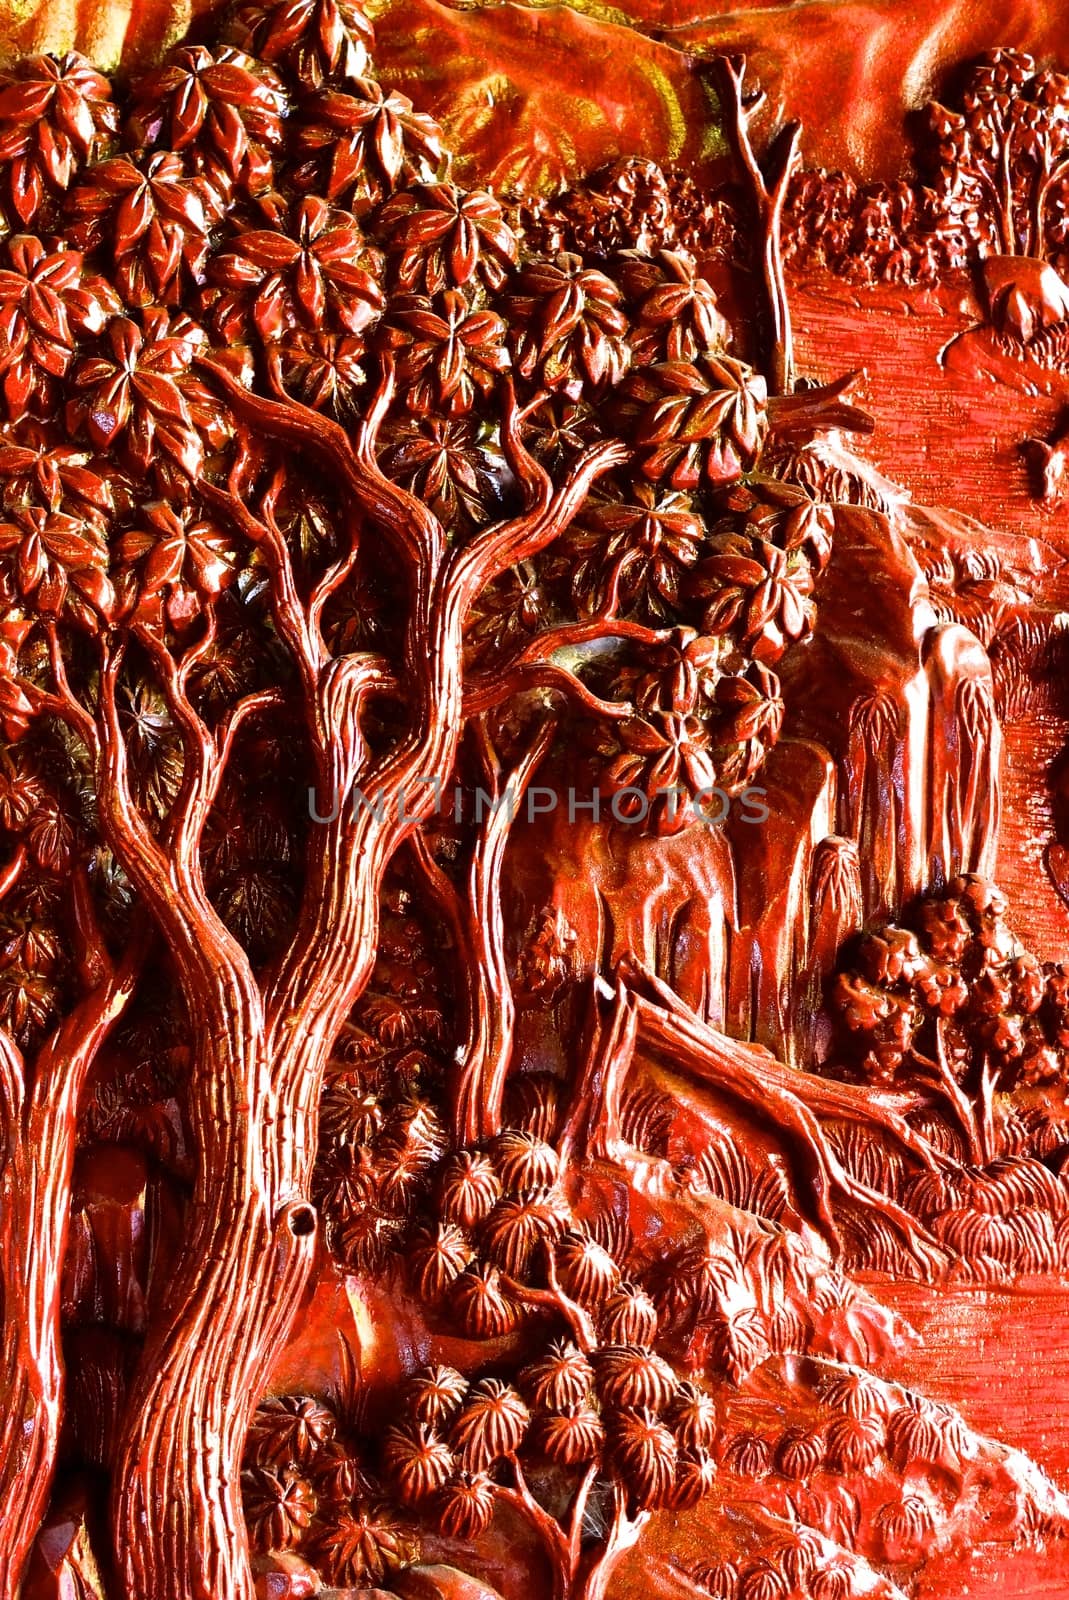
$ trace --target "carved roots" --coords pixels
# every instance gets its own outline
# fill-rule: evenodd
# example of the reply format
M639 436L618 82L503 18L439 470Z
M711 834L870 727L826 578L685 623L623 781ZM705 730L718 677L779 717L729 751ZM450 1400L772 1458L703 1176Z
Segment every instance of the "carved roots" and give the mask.
M915 1218L890 1197L868 1187L843 1167L821 1126L820 1118L855 1121L878 1129L925 1166L934 1170L937 1158L929 1145L898 1113L845 1085L785 1067L765 1048L733 1040L709 1027L669 988L635 961L623 962L606 1016L598 1014L564 1145L569 1149L581 1145L590 1156L612 1159L622 1151L621 1096L639 1045L664 1058L673 1072L739 1101L749 1114L757 1116L781 1135L793 1159L798 1210L837 1256L842 1246L833 1210L833 1198L880 1211L925 1270L942 1259L938 1243Z

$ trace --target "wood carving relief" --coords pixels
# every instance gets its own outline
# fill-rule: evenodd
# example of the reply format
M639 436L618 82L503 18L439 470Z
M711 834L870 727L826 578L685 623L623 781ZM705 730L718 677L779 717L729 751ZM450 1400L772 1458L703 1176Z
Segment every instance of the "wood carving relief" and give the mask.
M352 0L253 0L212 16L111 79L80 53L33 54L41 18L23 17L0 99L0 1600L851 1600L1069 1594L1069 577L1069 76L1018 49L963 50L908 122L912 165L846 173L811 162L802 125L766 102L730 28L703 21L700 54L574 12L444 11L435 66L411 71L416 0L372 18ZM512 132L463 79L496 37Z

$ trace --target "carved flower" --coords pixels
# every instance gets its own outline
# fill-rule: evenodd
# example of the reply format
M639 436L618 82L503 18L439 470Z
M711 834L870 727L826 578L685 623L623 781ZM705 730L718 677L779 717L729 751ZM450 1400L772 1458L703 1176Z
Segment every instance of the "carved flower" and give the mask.
M442 1218L465 1228L475 1227L487 1217L501 1194L501 1184L493 1165L486 1156L470 1151L460 1151L450 1156L440 1170L439 1207Z
M604 1344L651 1344L658 1332L658 1316L653 1300L639 1285L625 1281L606 1300L602 1306L598 1322L599 1334Z
M381 1272L392 1254L400 1248L403 1235L403 1226L400 1219L385 1214L369 1206L343 1218L336 1234L336 1248L344 1263L354 1271L370 1274Z
M360 1462L341 1441L334 1439L327 1442L317 1450L307 1470L316 1490L322 1514L324 1502L347 1502L357 1498L374 1498L375 1491Z
M38 1040L45 1028L55 1020L58 996L54 985L44 976L26 974L14 969L4 973L0 989L0 1024L23 1049ZM6 726L10 725L13 717L8 707L0 702ZM19 736L13 732L8 737Z
M611 759L604 776L614 794L614 816L641 822L647 819L658 831L676 832L692 818L687 800L715 790L719 781L709 731L700 716L655 710L621 719L601 734L600 747Z
M804 488L775 479L754 475L744 484L733 487L724 497L737 519L743 513L745 523L740 531L778 547L788 554L804 556L818 572L824 569L831 553L835 521L833 505L814 499Z
M809 1583L809 1593L813 1600L850 1600L854 1593L855 1564L851 1557L844 1555L837 1555L827 1564L814 1573Z
M342 1586L378 1585L390 1574L418 1560L419 1547L415 1534L385 1505L358 1501L349 1509L340 1510L332 1516L330 1524L317 1534L312 1547L313 1558L330 1582Z
M715 1439L717 1425L715 1404L711 1396L689 1381L683 1381L677 1385L668 1410L668 1419L681 1449L698 1451L710 1449Z
M825 1439L822 1430L797 1427L786 1431L776 1448L775 1460L776 1468L783 1477L799 1482L807 1480L823 1464L825 1452Z
M594 1461L599 1457L605 1442L605 1431L598 1415L590 1406L580 1406L575 1410L564 1414L542 1415L536 1419L533 1430L533 1437L538 1449L550 1460L565 1466L574 1466Z
M874 1518L874 1527L880 1536L888 1557L892 1559L901 1559L904 1554L924 1547L931 1536L933 1529L932 1513L926 1501L918 1495L904 1495L900 1503L890 1502L881 1507Z
M675 1509L687 1509L697 1505L713 1490L717 1472L715 1460L706 1450L699 1449L680 1449L674 1478L667 1502Z
M406 1405L416 1419L436 1428L443 1428L453 1419L468 1392L468 1381L456 1369L443 1365L431 1365L416 1373L409 1379L405 1392Z
M737 789L749 782L759 769L767 753L779 737L784 711L779 681L775 674L758 662L753 662L743 673L723 676L716 686L716 701L720 717L717 726L717 742L736 747L729 754L722 751L718 763L720 775L725 788Z
M17 596L45 615L56 616L66 607L72 607L87 621L111 610L115 598L107 574L108 556L105 540L97 523L34 507L14 509L0 525L0 589L9 601Z
M135 620L160 628L165 620L174 628L186 627L196 618L205 602L213 599L234 580L236 559L231 538L188 506L176 510L161 500L142 507L140 525L122 535L117 549L125 577L126 597Z
M334 1221L346 1222L360 1212L373 1207L377 1193L378 1174L371 1151L364 1146L341 1144L323 1151L315 1171L315 1199Z
M334 209L319 197L307 197L296 206L288 232L256 229L240 234L231 246L216 256L212 265L213 280L237 294L232 304L224 300L216 309L216 322L224 336L240 328L245 305L253 327L265 342L279 338L287 329L302 324L313 331L342 331L359 336L380 313L385 305L380 284L380 257L366 242L354 216Z
M379 1195L384 1209L400 1216L412 1210L417 1199L426 1188L426 1178L432 1160L418 1143L404 1142L389 1139L382 1142L377 1151L380 1173Z
M530 1414L519 1394L508 1383L487 1377L472 1385L461 1411L454 1421L450 1433L450 1441L465 1466L475 1470L485 1469L498 1459L518 1449L527 1430Z
M100 280L86 280L82 256L76 251L47 252L40 240L27 234L6 241L0 272L0 366L4 395L12 420L20 421L31 401L48 399L50 379L63 377L72 363L76 333L99 333L108 313L119 310L119 301Z
M615 1465L626 1483L639 1507L650 1510L666 1503L672 1490L677 1460L676 1442L667 1427L647 1410L632 1410L613 1415L610 1436L610 1444Z
M226 45L215 53L202 46L181 46L171 51L164 65L141 79L136 86L130 124L134 143L148 147L162 145L172 151L191 150L197 167L225 189L234 183L253 193L267 187L273 175L270 151L281 143L286 102L280 79L264 63Z
M44 798L45 792L39 778L23 756L9 750L0 750L0 827L10 833L18 833L22 831Z
M478 282L491 291L500 289L517 258L517 241L499 202L485 190L464 190L450 183L421 184L400 192L382 208L377 224L400 257L394 268L399 288L433 295L444 289L459 288Z
M468 639L477 651L490 657L501 654L535 632L544 621L552 603L541 573L533 563L523 562L510 569L486 588L476 601L469 620Z
M407 408L421 414L442 410L451 415L463 415L473 408L480 396L490 394L498 374L507 368L509 357L504 344L505 324L493 311L474 309L463 293L449 289L432 300L419 296L401 296L395 301L386 338L398 350L397 369Z
M706 535L701 517L693 511L691 497L677 492L660 492L654 485L641 483L632 486L625 500L591 499L560 552L561 562L571 568L571 588L580 610L590 613L625 611L641 599L658 615L668 614L679 602L681 575L697 561Z
M627 380L621 410L639 455L640 471L652 482L668 481L675 489L695 489L703 477L711 486L733 482L755 462L767 430L767 388L764 378L741 361L725 356L700 356L693 362L664 362L639 370Z
M580 256L561 253L554 262L534 261L521 268L515 290L506 303L515 367L522 376L551 391L561 391L576 401L587 391L594 394L622 381L631 357L626 337L628 323L619 289L604 273L585 267Z
M288 331L266 350L268 361L275 375L278 387L296 396L312 409L332 413L341 419L355 414L359 403L359 391L366 382L366 372L362 364L366 351L363 340L355 336L293 329Z
M738 1593L740 1600L789 1600L790 1591L788 1581L775 1565L766 1558L760 1557L746 1565L740 1574Z
M452 1472L454 1463L452 1451L427 1423L415 1422L387 1430L383 1450L383 1458L387 1473L396 1490L397 1498L403 1506L416 1507L444 1485Z
M441 1530L446 1536L467 1541L473 1540L488 1529L494 1516L495 1487L491 1478L484 1472L460 1472L444 1489L438 1500L438 1517Z
M453 1287L452 1300L465 1331L474 1337L491 1338L503 1336L514 1328L518 1320L517 1308L504 1291L500 1282L500 1275L496 1267L476 1265L468 1267L457 1279Z
M539 1359L523 1370L520 1381L534 1406L553 1411L561 1411L580 1406L587 1400L593 1379L593 1370L587 1358L575 1345L565 1341L552 1341Z
M315 87L331 76L351 77L366 71L374 45L374 30L363 8L351 0L256 0L238 7L230 27L237 43L251 55L289 69L304 84Z
M260 1550L283 1549L296 1544L310 1525L316 1508L315 1495L310 1483L290 1471L275 1471L265 1467L253 1467L242 1473L242 1491L246 1522L251 1543Z
M494 1139L491 1149L492 1160L506 1191L517 1194L532 1189L549 1189L556 1181L559 1174L559 1157L553 1147L533 1135L518 1129L506 1129Z
M751 1430L741 1430L729 1440L724 1453L724 1465L741 1477L753 1480L759 1480L767 1476L772 1467L772 1451L768 1442L762 1435Z
M663 250L652 260L642 257L620 262L620 274L631 297L638 302L633 318L632 346L636 362L689 361L702 354L722 348L730 338L729 326L719 310L716 295L710 284L698 274L694 258L685 252Z
M702 631L714 635L732 631L738 638L742 649L758 660L773 663L780 659L788 645L804 637L811 630L813 575L807 560L762 540L728 533L714 540L714 553L707 557L693 573L688 587L693 598L706 606L702 618Z
M594 408L584 402L578 402L558 393L550 396L539 405L531 415L529 446L533 454L553 473L569 467L577 456L603 436Z
M551 1189L540 1190L526 1190L522 1195L507 1195L498 1202L484 1224L481 1237L484 1249L493 1261L512 1277L523 1277L529 1270L540 1245L552 1242L567 1226L568 1214L559 1197Z
M0 504L8 508L31 504L92 520L114 511L115 498L110 478L90 465L91 453L77 446L54 442L52 429L43 424L27 421L7 435L0 434Z
M866 1470L879 1457L884 1441L883 1420L877 1416L856 1417L847 1415L836 1419L828 1426L827 1435L826 1460L832 1470L849 1473Z
M272 1466L285 1466L294 1463L307 1467L317 1451L334 1437L336 1430L336 1419L331 1409L311 1397L300 1394L267 1399L258 1406L250 1428L248 1447L254 1459L261 1464Z
M671 1367L650 1349L634 1345L602 1347L594 1356L598 1396L603 1405L627 1409L645 1409L659 1411L668 1405L676 1388L676 1379Z
M307 100L294 137L298 164L294 176L299 187L314 188L334 204L346 201L361 212L394 190L406 176L432 175L442 162L441 130L431 117L414 110L410 99L396 90L387 90L377 82L357 78L351 83L349 93L327 88Z
M82 55L71 53L59 58L46 55L31 56L20 62L14 75L0 77L0 168L7 174L8 202L23 227L33 222L49 193L66 192L80 166L93 159L117 126L118 112L111 98L111 85Z
M621 1275L619 1268L607 1250L587 1234L573 1230L562 1236L554 1248L558 1273L562 1286L580 1305L590 1309L601 1305L619 1284Z
M384 1115L379 1097L369 1089L359 1075L351 1073L333 1078L327 1085L320 1110L320 1128L322 1141L327 1144L346 1145L369 1145L382 1129Z
M203 180L190 177L181 158L167 151L151 154L118 156L94 165L72 197L72 238L84 248L107 247L114 257L116 286L126 304L136 307L178 301L186 276L198 282L207 253L211 211L220 201Z
M886 1391L879 1381L864 1372L846 1372L830 1376L821 1386L820 1392L824 1405L859 1420L870 1418L885 1418L890 1408Z
M207 341L203 331L182 315L169 320L166 313L153 307L142 312L140 325L126 318L115 318L106 329L110 355L86 358L76 366L73 375L74 396L68 405L68 425L73 429L83 425L93 445L105 451L121 442L134 469L144 474L158 451L190 478L197 478L204 464L205 444L222 442L220 411L208 391L191 373L192 363Z
M381 464L385 474L418 496L446 526L484 525L500 502L500 490L495 472L500 460L488 447L482 427L467 419L430 416L408 421L398 428L383 455Z
M415 1238L408 1254L409 1272L420 1296L432 1305L437 1303L457 1279L473 1258L473 1248L461 1228L450 1222L440 1222L434 1229Z
M703 1565L694 1572L695 1581L701 1584L706 1593L714 1600L737 1600L739 1575L737 1565L729 1561L720 1561L709 1565Z

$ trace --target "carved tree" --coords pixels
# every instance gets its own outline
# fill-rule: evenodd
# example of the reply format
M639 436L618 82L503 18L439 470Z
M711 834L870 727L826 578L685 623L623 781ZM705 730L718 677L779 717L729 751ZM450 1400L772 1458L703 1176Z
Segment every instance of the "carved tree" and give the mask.
M835 976L830 998L843 1032L842 1070L852 1065L863 1080L877 1086L905 1082L931 1089L957 1128L969 1160L981 1166L1001 1154L995 1095L1064 1081L1066 1073L1066 981L1061 964L1040 964L1017 940L1005 922L1006 899L991 882L972 876L955 879L943 894L922 900L916 910L916 930L893 925L868 933L860 942L854 967Z
M736 353L713 291L687 250L626 248L597 263L573 250L540 254L494 195L452 183L436 125L369 77L369 25L349 3L242 5L219 46L179 46L116 106L107 83L77 57L23 61L0 92L2 204L11 227L0 270L0 374L8 416L0 458L1 705L9 739L59 745L59 769L85 778L83 834L160 941L185 1012L190 1059L183 1097L196 1166L177 1255L157 1293L114 1464L111 1513L116 1574L129 1600L251 1600L254 1591L239 1477L249 1423L308 1285L330 1203L317 1162L323 1081L379 959L386 875L405 857L458 957L464 1032L445 1087L455 1160L479 1169L474 1144L501 1138L515 1019L502 917L500 868L517 808L551 755L607 794L616 821L667 834L691 824L704 797L743 793L779 736L783 710L775 664L813 629L814 593L831 548L835 509L772 470L797 440L869 426L839 385L794 390L778 229L797 136L787 129L767 178L753 152L740 66L724 66L732 130L760 224L766 371ZM12 1042L3 1052L5 1353L21 1390L46 1396L27 1436L14 1409L0 1435L0 1482L29 1539L57 1444L58 1286L77 1106L95 1050L132 990L141 931L115 963L77 875L76 954L86 988L25 1069ZM920 1255L930 1242L913 1217L845 1169L820 1122L852 1118L882 1128L922 1165L934 1154L898 1111L723 1039L637 964L621 964L610 1003L596 991L562 1140L564 1159L618 1160L623 1080L640 1045L761 1116L793 1154L801 1218L836 1248L835 1200L878 1206ZM428 1286L455 1288L472 1333L487 1337L516 1302L562 1318L594 1356L588 1314L554 1275L526 1272L537 1245L568 1231L554 1200L528 1198L534 1179L477 1211L482 1262L449 1216L415 1254ZM624 1409L610 1481L612 1538L600 1555L580 1551L581 1485L566 1532L528 1492L521 1465L509 1491L547 1539L559 1594L601 1595L610 1565L654 1502L702 1489L706 1464L699 1441L682 1488L667 1427ZM366 1266L446 1148L434 1114L396 1106L380 1170L333 1173L361 1203L380 1179L395 1210L368 1215L341 1247ZM329 1557L341 1579L363 1577L345 1552L400 1541L388 1519L351 1507ZM527 979L551 993L566 979L567 953L551 925ZM452 779L485 803L458 843L440 789ZM264 794L297 752L299 803L272 809ZM353 1160L383 1131L357 1083L349 1110L370 1128ZM20 1537L2 1571L13 1596L26 1548ZM655 1468L645 1501L631 1490L652 1449ZM650 1350L639 1384L668 1381ZM253 1507L280 1486L256 1480Z

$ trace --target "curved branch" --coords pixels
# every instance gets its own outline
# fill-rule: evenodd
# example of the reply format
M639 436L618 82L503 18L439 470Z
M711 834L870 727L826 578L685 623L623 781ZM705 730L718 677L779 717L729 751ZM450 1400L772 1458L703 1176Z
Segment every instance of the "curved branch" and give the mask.
M382 356L383 374L354 445L338 423L292 399L270 399L250 393L221 363L205 357L199 363L221 387L237 415L271 435L308 450L334 470L342 486L350 491L392 537L404 559L412 568L436 568L447 543L441 523L421 501L386 478L376 463L374 453L378 433L394 393L394 372L391 356Z
M603 1600L613 1568L624 1553L635 1545L653 1513L643 1508L630 1517L627 1510L627 1492L619 1482L613 1481L614 1515L608 1535L601 1549L596 1555L585 1577L577 1600Z
M215 771L211 797L214 801L221 779L229 760L235 738L248 719L263 710L285 706L285 695L280 688L271 688L251 693L236 703L226 715L215 737L216 754Z
M110 844L124 869L151 902L162 910L167 899L166 886L170 876L168 859L133 800L129 782L128 752L118 713L116 694L117 679L125 656L125 640L111 643L102 641L98 712L101 728L98 744L98 796Z
M70 684L56 624L51 618L44 623L53 677L56 685L56 694L50 707L79 735L92 757L98 757L99 752L97 729L91 714L75 695Z
M819 1115L878 1126L931 1171L938 1170L938 1161L930 1144L895 1110L874 1100L872 1096L848 1085L784 1066L773 1053L760 1044L731 1040L709 1028L680 999L677 994L633 957L625 956L621 963L621 973L657 1004L704 1029L711 1039L722 1040L725 1046L748 1060L763 1077L773 1080L789 1093L802 1095Z
M559 694L595 717L616 720L634 716L634 706L627 702L608 701L596 695L570 670L553 662L518 663L507 673L485 673L465 688L463 705L465 717L479 715L503 704L520 694L533 689L545 689Z
M499 1132L505 1084L512 1053L515 1007L505 953L505 933L502 919L500 880L507 843L520 804L555 735L558 719L546 714L501 789L497 784L492 807L480 826L470 870L466 911L471 955L473 988L469 1003L472 1024L464 1052L450 1080L454 1130L458 1139L466 1143ZM487 766L493 769L493 757L488 753Z
M621 638L652 646L667 643L677 630L671 628L653 629L632 620L601 616L581 622L568 623L549 628L527 641L505 661L467 678L465 693L465 708L474 712L484 710L497 703L502 679L514 673L527 674L548 664L557 672L569 670L551 661L555 653L593 641L608 638ZM619 716L619 703L597 700L582 686L581 702L598 715ZM559 684L565 692L570 692L567 685ZM623 714L632 715L631 707Z
M531 1491L516 1453L512 1451L507 1458L513 1470L515 1486L501 1485L497 1490L498 1496L525 1516L540 1537L553 1574L553 1600L568 1600L574 1575L572 1568L569 1542L556 1520L537 1500Z
M527 450L522 438L522 424L534 408L530 405L521 409L517 404L514 385L510 376L505 374L501 385L504 397L504 414L500 429L502 450L508 465L524 490L528 512L536 506L545 507L552 496L552 481L545 467Z
M181 874L192 873L199 883L199 846L219 780L216 745L210 731L193 706L186 691L183 669L175 660L163 639L148 628L136 626L133 633L147 653L158 675L168 709L181 735L183 752L183 768L181 785L167 820L166 836L174 869Z
M456 548L445 567L444 588L458 593L462 614L466 613L474 597L489 583L513 566L537 554L557 538L581 508L595 480L613 467L629 460L630 450L620 442L608 441L591 447L576 460L561 487L520 517L496 523L481 531L469 544Z
M17 1044L6 1029L0 1029L0 1168L8 1157L12 1144L17 1138L22 1121L25 1098L25 1063L23 1055Z
M589 1354L598 1347L597 1335L591 1315L563 1290L557 1273L552 1244L548 1241L542 1241L548 1287L544 1289L530 1286L505 1273L501 1273L501 1281L507 1292L520 1303L555 1313L565 1321L571 1330L577 1344L584 1353Z
M19 842L10 861L0 871L0 902L4 899L16 885L25 867L27 860L27 850L25 844Z
M797 164L801 129L798 123L787 124L775 142L772 154L772 178L767 177L754 151L750 131L751 120L764 101L763 95L747 101L744 94L745 58L721 57L717 59L726 108L728 133L745 174L762 235L762 270L769 327L767 376L772 393L790 392L794 381L792 333L781 246L782 215L791 178Z
M248 539L267 552L272 572L272 607L279 634L293 655L308 694L313 693L318 674L327 658L321 642L314 637L299 596L288 545L272 514L261 519L253 514L232 486L225 491L205 480L200 491L208 503L225 515ZM232 484L239 470L236 464L232 472Z

